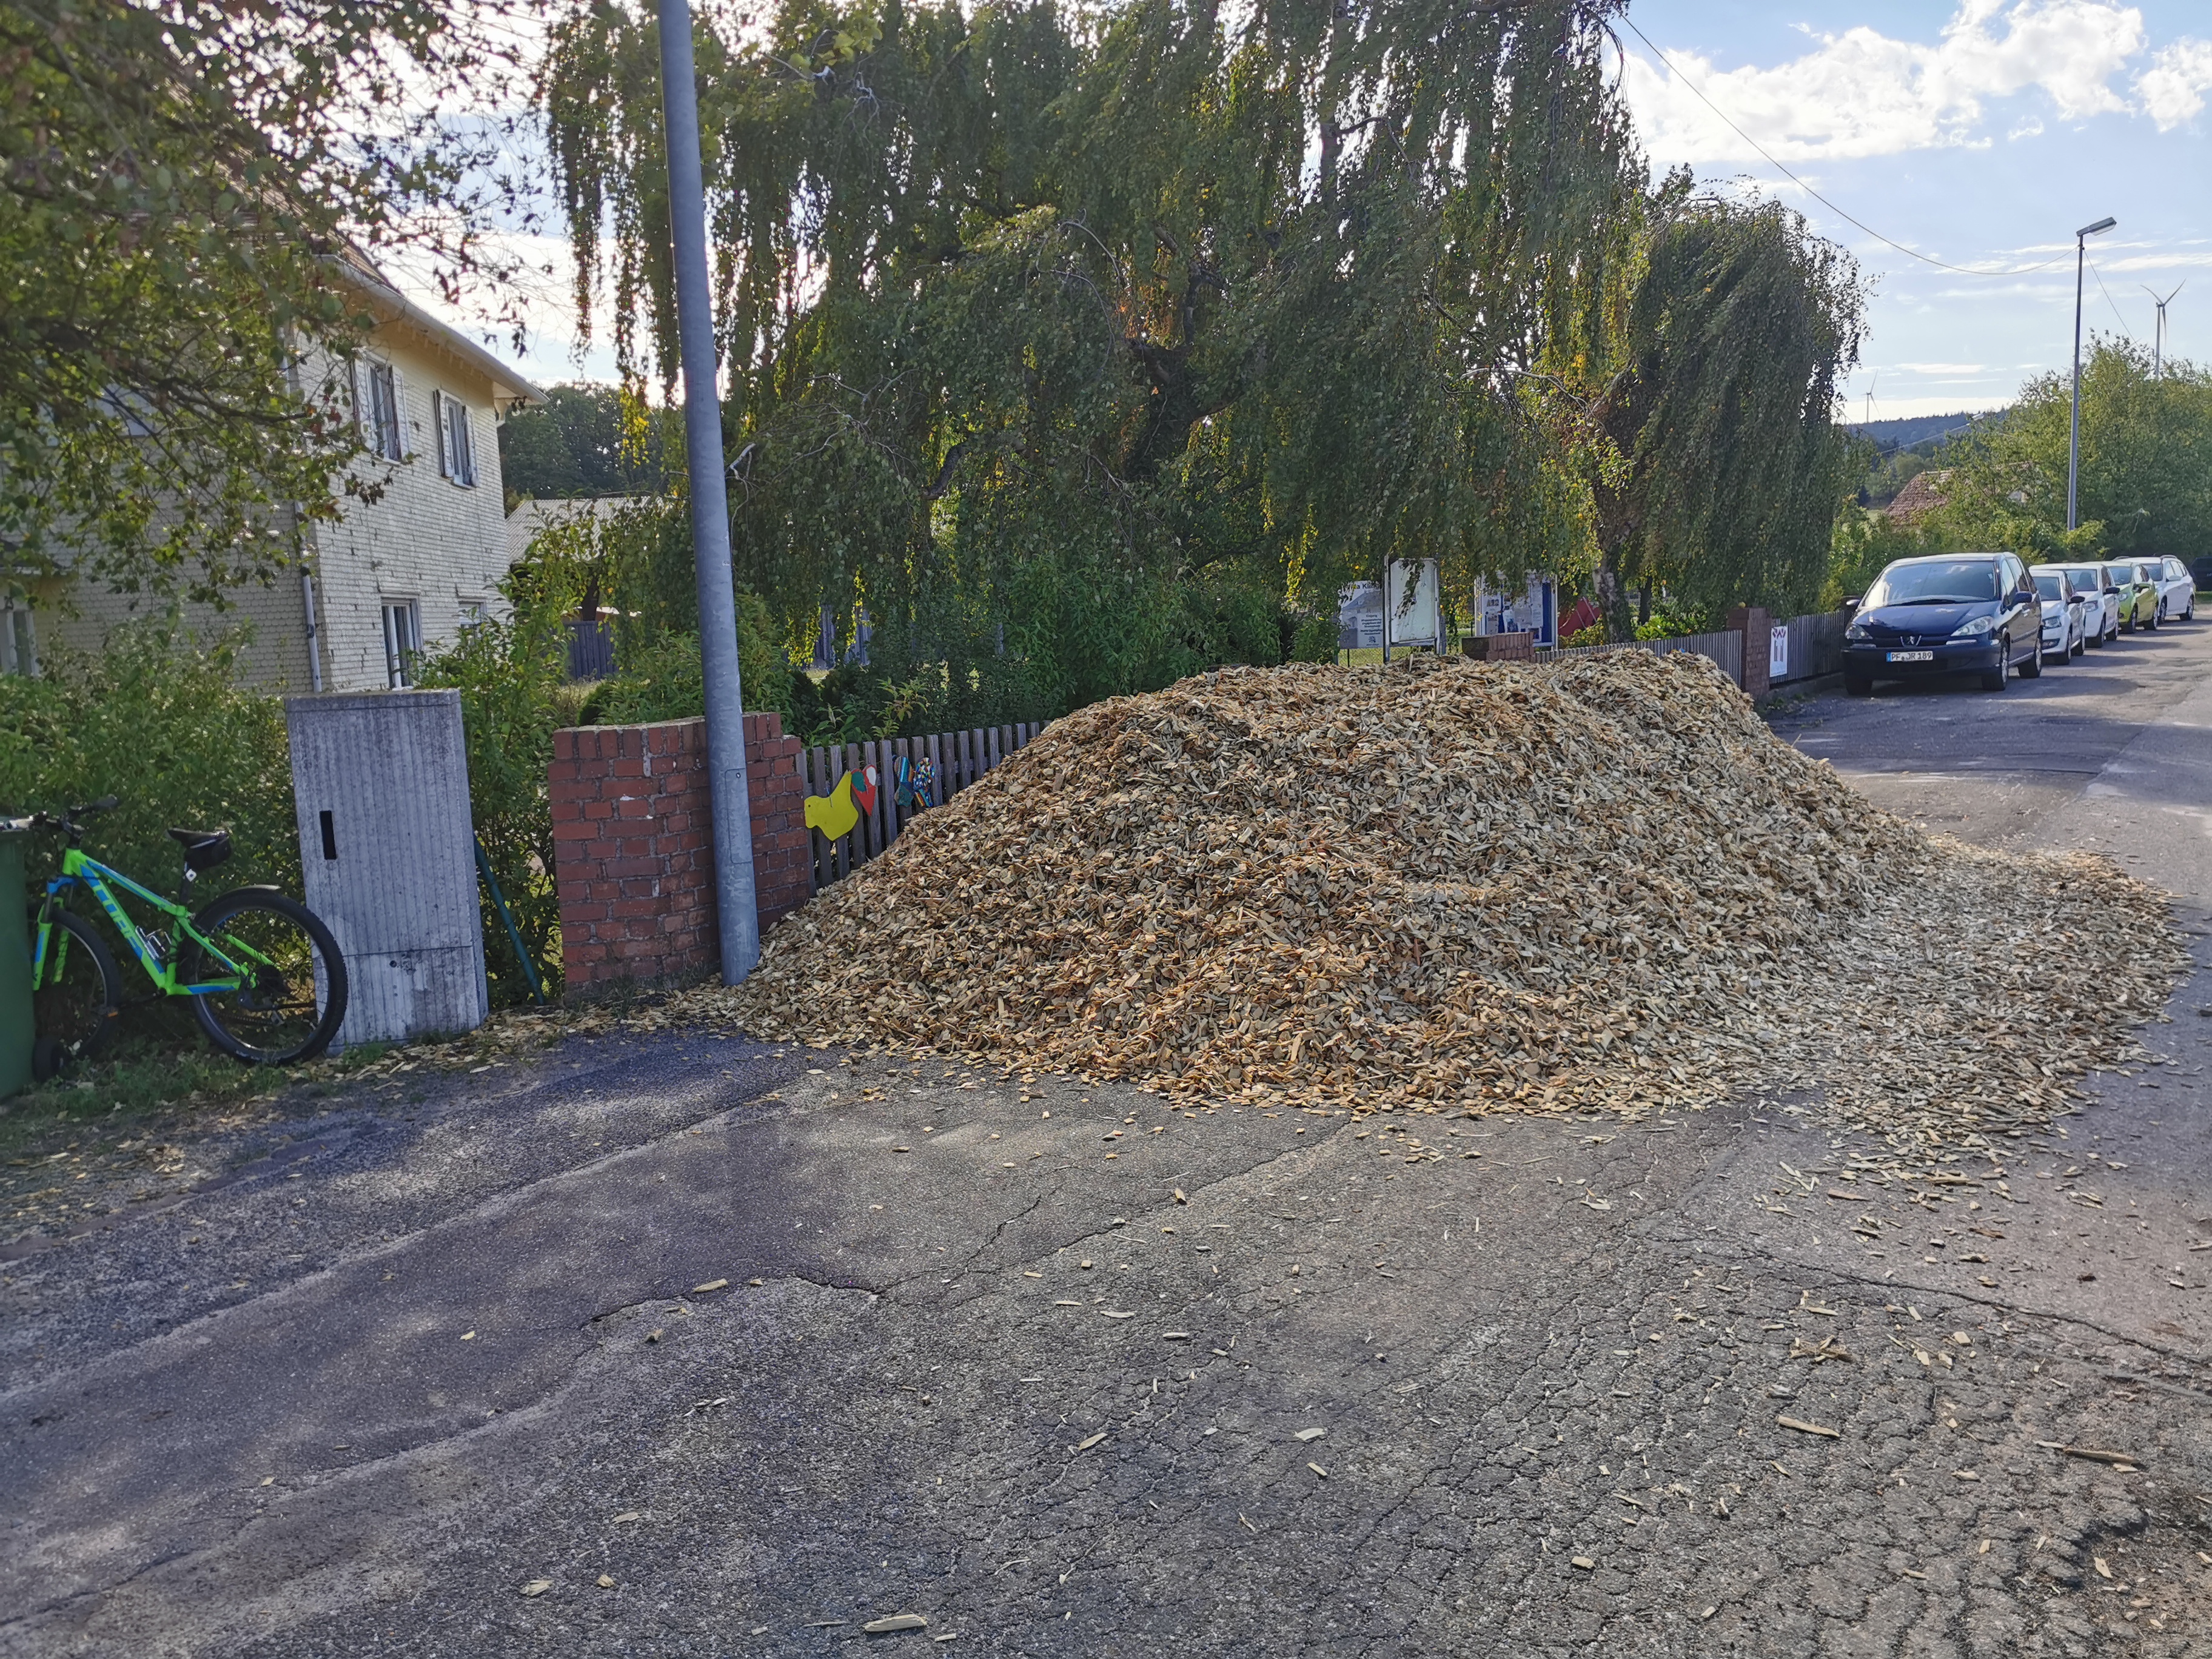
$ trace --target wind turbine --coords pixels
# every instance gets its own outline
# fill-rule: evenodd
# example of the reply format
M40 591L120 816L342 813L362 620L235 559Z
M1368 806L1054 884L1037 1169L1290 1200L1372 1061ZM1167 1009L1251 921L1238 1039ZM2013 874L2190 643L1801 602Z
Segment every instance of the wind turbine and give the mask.
M2147 285L2142 285L2153 297L2156 309L2154 356L2154 380L2162 378L2162 345L2167 325L2166 306L2185 284L2185 280L2162 299Z

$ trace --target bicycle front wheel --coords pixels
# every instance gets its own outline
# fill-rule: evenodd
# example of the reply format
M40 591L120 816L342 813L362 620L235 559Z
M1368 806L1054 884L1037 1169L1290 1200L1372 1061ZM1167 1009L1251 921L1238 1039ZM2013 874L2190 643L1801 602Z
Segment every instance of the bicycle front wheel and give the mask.
M344 1018L349 987L343 959L328 928L306 906L274 890L241 889L218 898L194 918L193 927L221 957L189 939L183 963L185 981L191 985L231 981L230 987L194 994L194 1012L210 1041L221 1050L248 1064L286 1064L314 1058L325 1052Z
M123 984L114 957L89 921L57 905L52 913L46 957L33 997L34 1032L33 1068L34 1079L43 1082L94 1060L112 1042L118 1020ZM31 918L35 939L37 913Z

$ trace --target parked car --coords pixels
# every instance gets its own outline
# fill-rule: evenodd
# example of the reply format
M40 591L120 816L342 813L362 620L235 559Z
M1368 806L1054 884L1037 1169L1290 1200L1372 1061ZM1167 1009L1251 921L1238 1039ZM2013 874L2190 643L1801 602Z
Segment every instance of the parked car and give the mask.
M1845 632L1844 676L1848 695L1868 696L1875 681L1972 672L1986 690L2002 690L2016 666L2022 678L2041 674L2043 618L2040 597L2023 561L2008 551L1915 557L1892 562L1871 585Z
M2121 590L2102 564L2036 566L2038 573L2053 568L2063 572L2078 592L2085 594L2094 614L2089 619L2087 644L2097 647L2117 639L2121 630Z
M2107 562L2105 567L2120 589L2121 627L2124 632L2135 631L2138 627L2154 630L2158 623L2158 592L2150 578L2148 567L2135 561Z
M2045 661L2064 665L2084 651L2089 596L2075 590L2064 573L2052 567L2038 566L2030 572L2039 598L2043 620L2041 644ZM2101 622L2101 599L2098 607L2098 620Z
M2193 620L2196 583L2193 575L2181 560L2172 555L2147 561L2159 592L2159 617L2161 621Z

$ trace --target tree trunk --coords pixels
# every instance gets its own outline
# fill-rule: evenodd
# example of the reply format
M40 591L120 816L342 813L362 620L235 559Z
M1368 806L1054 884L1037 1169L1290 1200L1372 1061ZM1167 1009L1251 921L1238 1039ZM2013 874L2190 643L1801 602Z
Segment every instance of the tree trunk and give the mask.
M1595 577L1595 599L1602 615L1608 642L1618 643L1633 641L1636 626L1628 586L1622 578L1617 548L1609 547L1603 550Z
M1639 592L1637 623L1639 629L1650 621L1652 586L1651 580L1648 575L1639 586Z

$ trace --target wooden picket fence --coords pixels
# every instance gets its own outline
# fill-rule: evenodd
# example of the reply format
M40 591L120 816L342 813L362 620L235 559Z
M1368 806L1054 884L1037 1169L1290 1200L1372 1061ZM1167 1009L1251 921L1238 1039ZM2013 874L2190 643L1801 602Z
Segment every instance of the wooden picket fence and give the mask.
M930 805L939 807L1034 738L1042 727L1035 722L975 730L809 748L800 755L802 784L808 796L830 795L842 775L872 764L878 770L878 791L873 811L862 814L859 825L833 845L818 831L811 832L813 886L817 892L888 848L918 809L901 809L896 801L896 760L902 757L916 766L926 758L934 772Z

